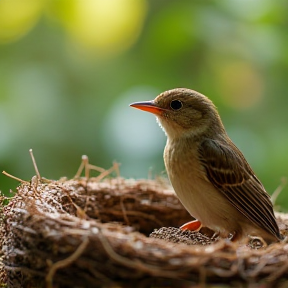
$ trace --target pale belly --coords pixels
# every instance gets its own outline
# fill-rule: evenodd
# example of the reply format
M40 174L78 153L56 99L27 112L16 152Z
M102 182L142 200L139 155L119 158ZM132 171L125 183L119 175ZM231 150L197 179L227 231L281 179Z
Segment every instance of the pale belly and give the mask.
M229 216L229 212L234 209L228 201L210 184L200 179L195 179L195 177L189 177L189 179L183 179L179 181L177 175L173 175L172 177L169 175L171 183L178 197L183 205L191 215L200 221L202 225L210 228L216 231L226 230L226 227L229 227L229 223L232 224Z
M173 157L173 150L170 149L168 156L167 147L165 150L165 163L167 172L171 183L178 197L183 205L190 214L201 222L203 226L208 227L224 236L227 236L235 231L240 231L241 229L240 223L230 216L238 216L237 219L241 220L244 216L239 213L232 205L206 178L204 168L197 162L199 160L190 156L189 158L184 154L177 158Z
M275 241L276 238L272 235L253 223L233 206L221 191L218 191L206 177L206 172L196 156L197 152L195 148L193 154L193 143L184 143L181 148L177 143L173 145L166 145L164 153L164 159L167 172L171 183L178 197L183 205L190 214L197 219L205 226L213 230L218 233L223 237L228 237L230 233L234 234L239 239L248 235L261 236L265 239ZM183 152L178 154L176 148Z

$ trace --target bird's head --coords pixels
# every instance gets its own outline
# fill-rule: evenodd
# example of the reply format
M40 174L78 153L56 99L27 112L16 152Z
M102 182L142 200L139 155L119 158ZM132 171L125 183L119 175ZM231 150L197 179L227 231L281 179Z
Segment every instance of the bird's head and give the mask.
M154 100L150 101L132 103L130 106L152 113L156 115L159 123L169 138L173 139L181 137L199 137L206 133L207 138L211 132L216 129L221 133L225 131L215 106L209 98L193 90L182 88L178 88L172 90L166 91L157 96Z

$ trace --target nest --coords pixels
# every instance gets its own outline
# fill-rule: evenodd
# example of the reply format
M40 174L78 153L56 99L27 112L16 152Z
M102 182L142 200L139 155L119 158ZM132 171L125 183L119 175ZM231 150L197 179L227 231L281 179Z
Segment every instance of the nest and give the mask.
M176 227L192 219L185 210L169 186L161 180L131 180L118 177L102 180L98 178L61 179L56 182L35 177L29 182L23 181L17 189L17 194L4 205L7 200L3 198L0 228L2 255L2 263L0 269L0 281L4 287L189 287L195 284L222 283L239 285L261 283L265 283L266 287L288 287L288 245L285 241L262 248L257 241L244 246L224 239L215 239L207 232L197 232L183 231ZM283 234L287 234L288 217L283 214L277 214L277 220Z

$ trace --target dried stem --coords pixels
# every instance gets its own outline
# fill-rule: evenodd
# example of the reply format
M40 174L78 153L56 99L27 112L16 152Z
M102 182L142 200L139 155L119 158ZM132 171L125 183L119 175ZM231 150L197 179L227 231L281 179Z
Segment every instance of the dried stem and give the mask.
M75 179L76 177L76 179L80 177L83 170L85 167L85 171L86 171L86 167L88 163L88 156L86 155L82 155L82 158L81 163L74 177Z
M287 178L284 177L281 179L281 183L276 189L273 193L271 197L271 201L273 204L274 206L275 204L275 203L278 197L286 185L287 183Z
M89 243L89 239L90 238L86 237L73 254L68 257L53 264L52 265L46 277L46 281L47 285L48 288L52 288L53 286L53 278L57 270L63 268L68 267L66 266L70 265L80 257L87 247L87 246Z
M31 149L29 149L29 152L33 163L34 169L36 173L38 180L42 179L41 178L41 176L38 169L35 158L33 154L33 150Z
M112 167L107 170L103 171L100 175L95 178L95 181L99 181L98 182L102 180L104 178L110 174L114 171L116 171L116 173L120 174L119 171L119 163L115 162L114 162Z
M13 179L22 183L29 184L29 182L21 179L6 172L7 171L2 171L2 175L3 173L4 175Z

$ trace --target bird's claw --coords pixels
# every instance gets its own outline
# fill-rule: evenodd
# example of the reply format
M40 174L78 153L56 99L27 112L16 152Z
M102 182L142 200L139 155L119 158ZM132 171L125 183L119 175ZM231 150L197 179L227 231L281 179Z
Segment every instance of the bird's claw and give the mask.
M195 231L199 231L201 229L202 225L200 221L198 220L195 220L188 222L184 224L179 228L184 231L186 230Z

